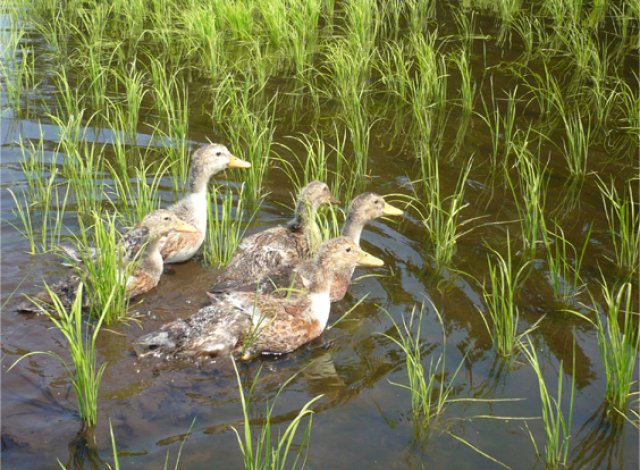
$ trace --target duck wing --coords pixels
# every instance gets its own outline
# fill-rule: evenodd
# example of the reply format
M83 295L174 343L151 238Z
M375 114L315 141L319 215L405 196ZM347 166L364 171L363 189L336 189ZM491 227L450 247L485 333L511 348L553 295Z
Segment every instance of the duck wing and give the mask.
M239 290L257 290L261 292L268 292L268 286L274 284L264 281L269 277L277 281L276 286L280 287L287 286L293 269L309 253L303 234L293 232L283 227L275 227L263 231L246 238L239 246L234 256L225 269L219 276L216 283L209 291L214 292L223 292L230 289Z
M194 315L185 319L181 319L165 324L158 330L139 338L133 348L139 357L153 355L158 357L165 356L217 356L231 353L236 347L242 337L251 327L252 301L241 296L230 295L221 297L215 302L201 309Z

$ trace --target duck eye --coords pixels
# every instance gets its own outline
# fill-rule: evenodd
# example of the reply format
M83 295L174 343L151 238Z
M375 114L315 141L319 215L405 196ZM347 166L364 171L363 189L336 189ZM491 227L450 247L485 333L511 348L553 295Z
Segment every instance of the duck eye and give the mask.
M169 216L165 216L164 219L165 221L169 221L170 220Z
M348 253L352 251L352 248L348 247L347 249L346 247L346 252Z
M219 150L217 153L216 151L216 156L220 157L222 154Z

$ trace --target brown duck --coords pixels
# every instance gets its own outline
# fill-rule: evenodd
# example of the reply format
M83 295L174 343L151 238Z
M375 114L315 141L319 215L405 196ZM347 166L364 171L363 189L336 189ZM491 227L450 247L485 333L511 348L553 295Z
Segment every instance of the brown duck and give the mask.
M284 354L296 349L321 335L326 327L330 311L330 289L335 273L341 270L353 268L356 264L363 266L382 266L382 261L360 250L352 241L345 237L338 237L322 244L313 260L308 290L298 297L285 299L256 293L242 292L230 292L212 296L212 305L205 307L191 317L174 321L163 326L158 330L140 338L134 347L139 356L151 355L177 357L212 356L234 354L247 358L261 354Z
M300 192L297 201L293 219L284 227L275 227L261 231L246 238L242 241L232 259L219 277L210 292L222 292L230 290L237 290L248 284L253 284L274 275L279 275L283 272L288 272L305 258L309 257L310 252L320 239L315 219L317 209L322 205L337 202L330 192L329 188L325 183L314 181L305 186Z
M370 192L358 195L350 204L342 231L342 235L348 238L359 247L360 239L364 226L370 221L383 216L403 216L403 211L385 202L383 196ZM283 267L256 281L247 281L241 286L241 290L265 292L273 292L277 290L285 294L289 289L300 290L307 288L309 284L310 273L313 269L313 264L311 260L302 260L296 265ZM340 301L345 295L354 271L354 267L336 272L331 289L331 302ZM219 292L223 286L218 285Z
M187 234L196 233L196 228L180 220L172 211L161 209L150 213L135 227L125 235L125 253L123 261L125 265L134 261L137 263L135 270L126 281L126 291L129 298L133 298L150 290L157 286L163 271L163 260L159 250L163 238L175 232ZM77 275L72 275L63 280L50 286L51 290L56 293L66 308L70 308L74 300L81 277ZM37 312L41 310L38 304L45 305L50 303L50 297L47 291L36 294L33 298L35 303L29 300L20 303L16 309L25 312ZM90 307L85 301L84 308Z

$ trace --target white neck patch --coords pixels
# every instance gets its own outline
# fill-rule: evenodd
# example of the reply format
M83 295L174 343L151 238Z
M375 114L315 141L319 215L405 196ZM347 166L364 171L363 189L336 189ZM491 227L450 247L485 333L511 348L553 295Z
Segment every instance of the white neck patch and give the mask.
M310 313L312 317L318 321L323 329L325 328L328 321L330 310L330 305L331 305L329 292L324 293L313 293L309 294L309 298L311 302Z

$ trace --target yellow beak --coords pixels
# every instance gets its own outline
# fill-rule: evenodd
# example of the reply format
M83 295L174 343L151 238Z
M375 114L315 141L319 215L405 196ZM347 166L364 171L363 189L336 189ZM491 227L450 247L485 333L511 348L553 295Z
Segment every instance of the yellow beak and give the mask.
M249 168L251 167L251 163L247 161L241 159L232 155L229 158L228 168Z
M385 205L383 211L383 215L388 216L401 216L404 214L402 210L393 206L392 205L385 202Z
M195 227L180 220L179 221L178 220L173 228L173 230L177 232L188 233L197 233L198 231Z
M367 267L379 267L384 266L384 262L380 259L362 250L361 249L359 256L357 264L358 266Z

